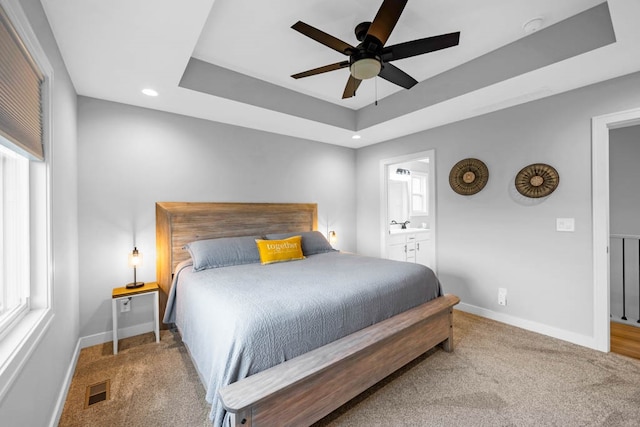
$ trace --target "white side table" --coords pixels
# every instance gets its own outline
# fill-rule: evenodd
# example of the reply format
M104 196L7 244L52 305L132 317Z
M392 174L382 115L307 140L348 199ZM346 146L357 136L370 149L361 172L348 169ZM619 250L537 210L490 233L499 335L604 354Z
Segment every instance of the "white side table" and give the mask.
M159 325L159 288L157 282L149 282L138 288L128 288L124 287L114 288L112 292L112 305L113 327L113 353L114 355L118 353L118 301L125 299L130 299L143 296L153 296L154 318L155 327L154 330L156 342L160 342Z

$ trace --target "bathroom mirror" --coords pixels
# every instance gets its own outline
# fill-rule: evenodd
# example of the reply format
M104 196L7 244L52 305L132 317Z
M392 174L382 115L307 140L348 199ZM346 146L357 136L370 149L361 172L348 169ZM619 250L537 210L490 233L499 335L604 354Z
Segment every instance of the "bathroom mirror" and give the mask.
M408 181L389 179L388 186L388 216L390 221L394 220L399 223L408 220L409 216L409 185Z
M428 224L429 195L428 192L428 178L429 164L428 159L420 159L401 163L389 165L388 169L387 184L387 212L389 223L395 221L398 223L403 223L410 220L408 227L415 228L422 228ZM391 229L396 227L390 226Z

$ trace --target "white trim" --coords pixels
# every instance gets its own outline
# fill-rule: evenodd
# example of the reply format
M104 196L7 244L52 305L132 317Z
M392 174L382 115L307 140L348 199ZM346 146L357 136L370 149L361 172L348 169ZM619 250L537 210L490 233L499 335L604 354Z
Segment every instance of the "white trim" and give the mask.
M32 310L4 337L0 347L0 361L2 362L0 372L0 401L3 400L26 363L50 326L54 316L51 310Z
M155 322L150 322L139 324L124 328L118 328L118 339L123 339L151 332L155 332ZM109 331L103 332L88 336L82 337L79 340L79 344L81 349L110 342L113 340L113 330Z
M394 162L390 159L380 161L380 170L379 174L380 184L380 198L379 202L380 222L379 226L380 240L380 258L387 258L387 233L388 213L387 199L388 195L388 166Z
M438 264L437 261L438 257L437 242L438 242L437 235L437 220L438 216L437 194L436 151L435 149L429 151L430 153L430 165L428 181L429 189L429 224L432 256L431 260L433 264L431 268L436 273Z
M40 69L45 78L53 75L53 69L44 50L42 48L37 37L33 31L27 18L20 4L20 0L0 0L0 5L2 6L29 53Z
M81 349L80 344L80 340L78 340L69 366L66 373L56 404L54 408L53 415L49 424L49 427L54 427L58 426L64 407L70 386L75 372Z
M593 285L594 293L593 297L594 311L593 316L594 348L607 353L610 349L610 324L609 313L610 309L609 294L610 290L609 277L609 160L609 130L624 127L640 124L640 108L599 116L592 118L592 207L593 229L593 273L594 281Z
M565 341L582 346L594 349L595 345L594 338L590 336L577 334L566 330L553 327L543 324L501 313L464 303L460 303L455 309L507 324L516 327Z
M431 268L435 273L437 270L437 216L436 193L436 156L435 149L428 150L380 160L380 167L379 171L380 183L380 236L380 258L386 258L388 227L389 222L387 205L389 165L406 162L427 157L430 159L430 163L428 183L429 187L429 222L431 249L433 255Z

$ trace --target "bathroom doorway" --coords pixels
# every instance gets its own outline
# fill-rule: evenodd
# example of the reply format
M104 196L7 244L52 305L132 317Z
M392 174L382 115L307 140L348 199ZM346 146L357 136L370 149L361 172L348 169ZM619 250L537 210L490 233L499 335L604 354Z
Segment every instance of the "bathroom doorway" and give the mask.
M436 215L435 156L434 149L422 152L382 160L380 165L381 183L381 193L380 209L381 257L425 264L435 271L437 266L436 247L437 224Z

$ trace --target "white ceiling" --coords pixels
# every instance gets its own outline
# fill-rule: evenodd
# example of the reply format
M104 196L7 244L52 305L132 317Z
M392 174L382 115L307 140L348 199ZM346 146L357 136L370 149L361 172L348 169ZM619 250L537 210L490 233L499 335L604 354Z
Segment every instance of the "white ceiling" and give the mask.
M179 83L191 57L350 109L359 110L372 104L376 97L381 100L395 92L406 91L381 79L364 80L355 99L341 100L348 74L346 69L298 80L291 79L290 74L347 59L340 54L291 29L291 24L301 20L353 45L358 44L352 31L357 23L373 19L383 0L270 0L193 0L178 2L174 0L41 0L73 83L78 94L287 135L356 148L569 90L640 70L640 55L636 54L640 41L640 26L634 24L640 16L640 0L612 0L608 2L617 43L596 49L374 125L356 131L363 137L353 141L354 131L297 116L180 87ZM524 37L523 24L534 17L543 17L545 28L603 2L598 0L484 0L479 8L478 0L410 0L386 45L457 31L461 31L460 46L393 63L421 82ZM161 95L153 99L139 92L146 87L155 88Z

